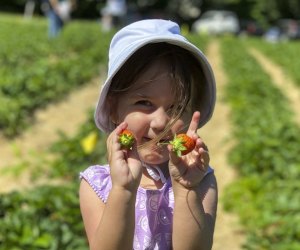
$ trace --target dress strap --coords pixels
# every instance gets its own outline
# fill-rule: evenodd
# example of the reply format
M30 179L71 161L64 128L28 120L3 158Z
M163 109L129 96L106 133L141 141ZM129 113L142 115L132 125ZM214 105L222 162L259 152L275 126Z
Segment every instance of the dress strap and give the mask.
M148 173L151 177L152 178L156 181L160 181L159 180L164 184L167 181L163 173L159 167L153 166L148 166L147 164L143 163L142 162L143 166L144 167L145 167Z

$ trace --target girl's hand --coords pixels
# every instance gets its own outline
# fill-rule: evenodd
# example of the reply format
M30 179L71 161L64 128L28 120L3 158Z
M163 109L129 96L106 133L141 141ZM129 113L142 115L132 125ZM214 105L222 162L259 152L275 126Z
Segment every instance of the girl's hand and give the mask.
M122 149L121 145L119 141L119 136L123 130L127 128L127 124L123 122L110 134L107 140L108 161L110 166L111 172L112 184L114 188L122 188L131 191L135 191L138 187L141 179L142 173L142 165L138 155L137 148L136 144L133 145L132 149Z
M194 150L187 154L181 157L178 157L175 152L172 151L172 146L170 145L168 146L170 153L169 169L170 173L173 183L173 185L177 183L181 184L180 186L184 187L188 189L195 187L200 183L204 176L208 168L209 162L209 155L208 150L201 138L197 135L197 131L198 125L200 118L200 112L195 112L192 117L190 125L187 132L187 135L194 139L196 143Z

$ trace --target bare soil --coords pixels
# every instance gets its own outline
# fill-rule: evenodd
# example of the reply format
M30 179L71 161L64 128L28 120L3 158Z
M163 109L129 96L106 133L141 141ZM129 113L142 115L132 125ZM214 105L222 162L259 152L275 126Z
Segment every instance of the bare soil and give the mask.
M36 113L35 119L35 123L19 137L13 140L9 140L0 135L0 192L8 192L13 190L26 188L32 185L29 177L31 172L23 169L22 171L22 164L30 170L30 166L36 166L40 162L44 162L50 157L47 152L50 145L58 139L58 130L70 136L74 135L81 124L87 120L87 110L95 106L99 93L100 79L96 78L89 83L73 92L61 102L49 105L46 109L41 110ZM13 176L8 168L16 168L21 168L19 177ZM49 182L53 181L55 182L58 180L41 180L38 182Z
M253 48L249 49L250 52L255 58L259 63L266 73L270 76L272 81L288 99L291 108L294 114L294 119L296 123L300 125L300 114L299 110L300 104L300 91L293 82L290 78L282 69L282 68L273 62L260 52L257 50Z
M236 215L224 211L222 203L222 198L224 190L236 177L236 174L234 170L227 161L227 155L233 143L230 136L231 132L231 126L229 118L230 111L229 108L223 99L224 87L227 83L227 79L222 67L219 49L219 45L217 41L212 41L207 51L207 57L211 64L215 74L217 89L217 100L214 114L209 123L199 130L199 133L209 147L211 161L211 165L214 169L218 184L219 195L220 199L219 200L217 217L214 238L213 250L240 250L244 239L243 230Z

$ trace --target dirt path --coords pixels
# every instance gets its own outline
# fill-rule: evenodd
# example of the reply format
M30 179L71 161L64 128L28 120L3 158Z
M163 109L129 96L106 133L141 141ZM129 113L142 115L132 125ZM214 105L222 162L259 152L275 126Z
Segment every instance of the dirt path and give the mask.
M300 114L299 110L300 104L300 90L284 72L281 67L276 64L267 58L267 57L257 50L253 48L249 50L252 56L259 62L261 66L264 70L271 78L272 81L288 99L290 103L291 109L293 110L294 116L295 121L300 125Z
M239 223L237 216L225 212L222 206L222 197L224 189L227 185L233 181L236 176L232 167L228 165L227 159L226 157L230 148L230 132L231 126L229 120L229 108L222 100L223 97L224 87L227 81L226 76L222 68L218 41L212 41L208 49L207 54L208 58L212 65L215 74L217 86L217 100L214 115L209 123L204 127L199 130L201 136L209 146L209 148L211 159L211 164L214 168L218 183L220 201L219 201L217 218L214 239L214 243L213 250L239 250L244 240L242 229Z
M46 157L47 148L58 139L58 132L59 130L71 136L76 133L76 131L81 124L87 119L87 110L92 107L94 107L99 93L99 87L100 79L97 78L93 80L88 84L73 92L62 102L50 105L45 109L36 113L36 122L22 136L17 138L13 141L9 141L2 136L0 140L0 192L5 192L26 187L30 185L29 171L22 171L19 178L12 178L12 174L3 174L3 171L9 166L13 166L20 165L25 162L30 166L38 163L41 158Z

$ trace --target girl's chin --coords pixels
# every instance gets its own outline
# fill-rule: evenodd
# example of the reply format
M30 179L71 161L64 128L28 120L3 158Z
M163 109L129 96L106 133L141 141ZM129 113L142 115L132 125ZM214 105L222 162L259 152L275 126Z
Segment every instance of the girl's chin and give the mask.
M138 145L138 150L139 156L141 160L142 161L146 163L156 165L161 164L169 160L169 153L166 145L156 146L158 145L151 144L147 144L149 145L141 144L144 146L139 147ZM144 143L148 143L149 141L150 140L146 141L146 140L142 142Z

